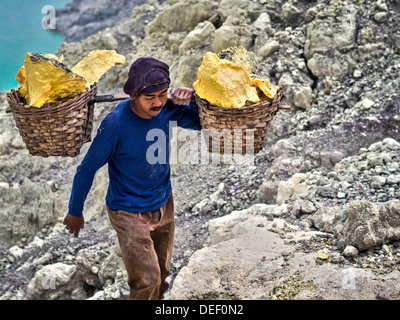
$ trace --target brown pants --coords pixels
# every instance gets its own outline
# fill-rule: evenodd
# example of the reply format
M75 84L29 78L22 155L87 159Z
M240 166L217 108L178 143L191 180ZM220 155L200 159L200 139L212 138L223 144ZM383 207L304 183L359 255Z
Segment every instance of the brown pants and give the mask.
M174 217L174 206L173 197L171 193L171 197L165 205L159 209L151 212L137 213L119 210L115 211L107 207L108 214L112 225L116 232L120 246L123 260L128 276L128 282L130 289L129 300L153 300L162 299L164 293L169 289L169 284L166 279L170 272L174 235L175 224Z

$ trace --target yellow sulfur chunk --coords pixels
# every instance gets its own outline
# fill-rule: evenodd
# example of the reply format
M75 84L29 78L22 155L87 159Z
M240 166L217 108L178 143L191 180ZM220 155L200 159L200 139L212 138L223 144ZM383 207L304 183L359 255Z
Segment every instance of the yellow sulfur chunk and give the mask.
M212 104L227 108L239 108L245 105L246 101L250 101L256 103L260 101L256 88L252 86L249 72L240 65L225 59L219 59L216 54L209 52L203 57L203 61L197 72L197 80L193 85L196 92L200 97L207 100Z
M44 55L33 53L27 53L24 65L26 77L20 89L20 95L26 99L29 106L41 107L46 103L54 103L60 101L64 101L75 97L80 93L86 91L86 80L71 71L55 59L49 58ZM23 71L16 76L22 80Z
M116 53L115 50L95 50L91 52L71 70L66 67L63 63L63 55L59 58L53 54L47 54L43 55L34 53L27 53L24 64L20 69L15 79L20 83L19 92L20 96L26 99L28 105L40 108L46 103L52 103L65 101L74 98L80 93L85 92L87 87L89 87L99 80L101 76L114 66L125 62L125 57Z
M21 97L27 98L26 97L28 93L27 90L28 90L27 85L27 83L25 82L26 78L26 72L25 65L23 65L17 74L16 79L20 84L21 85L19 93ZM59 62L62 63L63 61L63 54L59 59L56 55L52 54L44 54L45 57L50 59L54 59Z
M19 92L20 96L26 98L27 94L27 89L26 76L26 72L25 65L23 65L17 74L16 79L20 84L21 85L20 88Z
M269 80L260 75L258 71L257 58L255 54L247 51L244 47L232 47L222 51L217 55L213 53L209 52L203 57L203 61L197 72L197 80L193 85L196 92L201 98L205 99L212 104L227 108L237 108L263 101L270 101L277 93L278 87L271 84Z
M26 78L26 74L25 65L23 65L20 69L18 73L17 72L16 81L18 81L22 86L24 83ZM62 63L64 58L63 59L63 54L59 59L56 55L52 54L44 54L45 57L50 59L54 59L59 62Z
M251 85L254 87L260 88L260 89L264 94L264 95L270 99L271 99L276 95L278 88L270 83L269 80L265 79L257 78L255 78L251 80Z
M255 73L256 66L257 62L257 58L255 54L252 52L247 51L244 47L231 47L229 48L221 51L221 52L217 54L220 59L224 59L232 61L233 63L241 65L249 74L251 74Z
M23 85L26 79L26 73L25 66L23 65L18 72L16 77L15 80L19 82L22 86Z
M85 78L87 82L87 86L93 85L96 82L98 82L102 75L108 71L111 67L125 63L125 57L121 55L117 54L115 50L93 50L75 66L72 69L73 72Z

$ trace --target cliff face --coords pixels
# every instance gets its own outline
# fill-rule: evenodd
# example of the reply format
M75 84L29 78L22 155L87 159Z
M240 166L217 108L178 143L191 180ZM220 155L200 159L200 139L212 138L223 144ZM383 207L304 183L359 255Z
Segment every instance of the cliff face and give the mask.
M177 230L171 279L174 283L172 298L199 298L310 299L321 298L356 299L361 298L398 299L397 268L400 254L398 225L400 174L399 125L400 89L400 9L396 1L296 1L232 0L162 1L150 0L129 13L123 21L114 25L90 23L95 14L90 14L91 1L75 1L60 17L70 14L68 30L77 30L80 18L84 29L103 29L78 42L64 43L60 49L67 65L73 65L93 49L113 49L127 57L127 64L113 68L99 83L99 94L121 92L131 63L140 56L153 56L170 64L173 87L192 85L203 56L208 51L216 52L229 46L241 45L257 54L260 70L285 89L285 103L293 108L289 111L279 111L268 134L264 149L256 156L251 166L235 163L204 164L194 160L175 165L172 174L176 203ZM73 175L89 145L84 146L81 156L71 159L45 159L28 156L10 115L5 115L6 101L3 93L1 103L0 156L3 164L0 174L0 200L3 204L0 255L2 273L0 296L4 298L87 299L124 299L128 295L118 249L109 246L116 242L104 209L107 178L105 167L97 173L85 210L87 226L79 239L73 240L60 223L65 213ZM128 1L98 1L97 13L119 2L114 16L119 17ZM95 118L97 124L115 105L96 103ZM65 285L50 290L51 280ZM53 277L47 278L43 270L47 270Z

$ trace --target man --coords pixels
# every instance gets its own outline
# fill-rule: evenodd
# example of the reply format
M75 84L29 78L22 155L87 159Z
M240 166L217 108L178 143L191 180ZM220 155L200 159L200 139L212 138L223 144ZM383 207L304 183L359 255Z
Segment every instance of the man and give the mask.
M201 130L197 106L189 105L194 91L188 88L178 88L173 95L173 102L168 100L168 90L170 82L168 65L154 58L146 57L137 60L132 64L123 90L132 98L121 102L102 122L94 139L74 178L69 205L69 212L63 221L68 231L78 237L80 229L85 225L82 213L85 199L91 187L96 171L108 162L109 184L106 198L107 210L112 226L116 231L128 277L130 292L129 299L162 299L169 286L165 279L169 275L174 234L174 205L170 178L169 151L171 130L170 125L171 121L184 128ZM152 130L157 130L165 135L165 143L159 138L151 134Z

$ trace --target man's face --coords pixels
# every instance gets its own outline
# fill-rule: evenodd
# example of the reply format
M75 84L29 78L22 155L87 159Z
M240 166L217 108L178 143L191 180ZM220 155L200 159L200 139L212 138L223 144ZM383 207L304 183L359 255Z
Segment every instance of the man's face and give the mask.
M151 93L141 94L136 98L131 100L131 107L136 114L141 117L145 119L151 119L157 116L165 105L167 101L168 97L168 88L167 88Z

